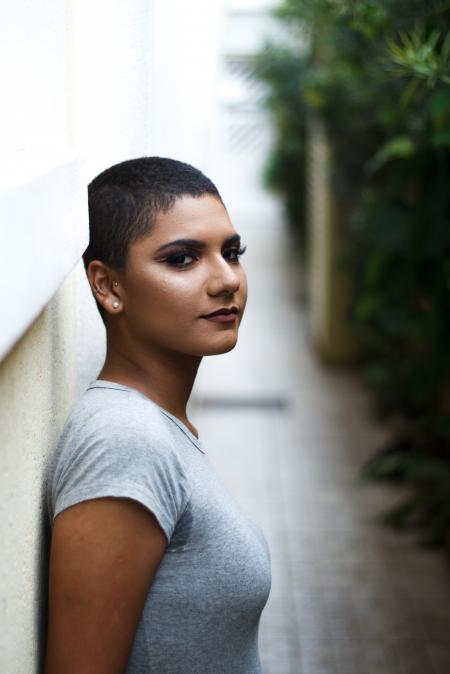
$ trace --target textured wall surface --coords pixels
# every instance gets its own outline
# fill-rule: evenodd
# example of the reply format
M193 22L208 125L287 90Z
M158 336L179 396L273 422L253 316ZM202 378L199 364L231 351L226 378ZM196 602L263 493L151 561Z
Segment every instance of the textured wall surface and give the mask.
M3 244L0 255L2 289L0 331L0 437L0 519L2 550L0 561L0 674L37 674L43 653L46 617L48 534L43 497L45 468L74 400L101 367L104 349L104 330L88 287L79 257L87 244L87 182L99 171L122 159L148 154L151 146L150 83L150 20L152 1L132 0L128 3L106 0L51 0L36 7L26 0L8 4L0 31L5 57L1 66L4 97L1 130L4 171L0 171L0 233ZM83 175L65 170L81 161Z
M0 646L0 671L5 674L34 674L41 654L46 592L47 536L43 498L43 476L46 464L73 400L74 392L74 345L75 325L74 316L75 276L72 272L28 331L0 365L0 475L0 519L2 530L2 553L0 557L0 574L2 586Z

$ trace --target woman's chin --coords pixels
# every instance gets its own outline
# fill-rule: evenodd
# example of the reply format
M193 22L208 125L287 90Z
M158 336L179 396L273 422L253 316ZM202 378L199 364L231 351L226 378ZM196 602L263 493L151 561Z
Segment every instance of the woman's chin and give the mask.
M236 346L237 340L237 334L229 335L227 339L217 340L216 343L212 343L212 340L206 345L201 350L201 355L205 356L214 355L218 355L229 352Z

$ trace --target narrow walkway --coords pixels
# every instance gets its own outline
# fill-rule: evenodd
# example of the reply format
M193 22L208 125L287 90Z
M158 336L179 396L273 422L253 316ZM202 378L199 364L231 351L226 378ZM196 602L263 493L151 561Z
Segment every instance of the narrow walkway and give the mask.
M400 499L399 490L388 486L359 486L355 477L360 465L387 436L370 418L368 395L352 374L323 369L312 356L308 341L307 319L300 306L298 273L294 256L278 218L256 218L254 213L241 212L233 223L249 248L242 259L249 279L249 296L237 346L231 353L203 359L190 406L190 416L205 441L209 456L232 493L264 531L272 552L273 587L261 620L260 647L264 674L450 674L450 576L447 564L441 554L417 549L410 534L400 537L373 522L381 508Z

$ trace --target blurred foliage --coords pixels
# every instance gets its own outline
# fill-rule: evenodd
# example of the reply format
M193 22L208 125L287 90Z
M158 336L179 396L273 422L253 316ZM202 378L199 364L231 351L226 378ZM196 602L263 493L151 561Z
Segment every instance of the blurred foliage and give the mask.
M266 163L263 177L264 185L281 195L284 205L288 223L291 227L293 233L298 235L301 251L305 252L306 215L304 211L305 200L305 106L302 95L301 84L305 75L305 63L303 57L292 49L267 43L266 48L254 57L253 66L255 75L268 85L267 105L275 122L276 139L274 147Z
M305 115L316 114L324 120L333 156L332 179L333 192L349 213L344 260L351 274L353 294L349 319L362 345L361 371L374 393L375 410L380 418L400 418L404 432L399 453L398 442L378 453L362 473L376 479L392 477L391 468L397 461L402 465L401 480L414 485L415 496L405 507L386 515L386 520L398 524L413 521L425 531L423 542L442 546L450 526L450 15L450 2L441 0L285 0L274 13L291 31L295 28L306 50L293 42L281 48L269 41L258 58L263 79L271 86L270 110L276 112L276 97L281 94L283 114L273 114L278 128L278 145L274 147L271 164L277 166L276 179L289 175L283 185L291 201L304 198L304 177L297 183L288 168L296 159L288 152L290 164L284 163L282 149L291 143L292 153L298 149L298 160L304 163ZM278 119L290 119L283 128ZM292 87L290 97L283 95Z
M448 458L437 453L430 454L428 446L417 447L411 452L411 440L408 435L397 439L364 465L360 475L363 480L373 480L404 484L411 487L410 494L399 503L379 515L378 521L397 529L419 529L420 533L419 543L425 547L436 547L448 544L448 535L450 524L450 471L448 465Z

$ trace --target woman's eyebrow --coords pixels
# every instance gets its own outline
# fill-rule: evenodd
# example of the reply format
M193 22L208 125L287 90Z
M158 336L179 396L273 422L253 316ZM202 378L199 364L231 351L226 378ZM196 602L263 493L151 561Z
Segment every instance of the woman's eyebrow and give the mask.
M206 248L206 243L202 241L193 239L178 239L165 244L164 244L158 248L156 252L158 252L164 249L174 245L183 245L195 247L201 249ZM239 234L235 234L223 240L225 245L236 243L240 244L241 238Z

